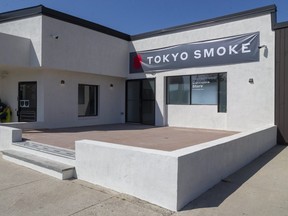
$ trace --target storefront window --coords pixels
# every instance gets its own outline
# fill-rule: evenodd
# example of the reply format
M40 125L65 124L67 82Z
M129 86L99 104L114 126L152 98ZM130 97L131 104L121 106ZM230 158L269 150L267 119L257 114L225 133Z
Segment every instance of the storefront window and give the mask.
M176 76L174 77L167 77L167 100L168 104L180 104L184 105L186 104L190 104L190 76Z
M207 105L216 105L217 103L217 99L218 79L218 74L205 74L203 75L193 75L192 78L191 88L192 92L191 97L192 104Z
M98 86L88 85L79 84L78 87L78 116L97 116L98 114Z
M227 73L215 73L213 74L202 74L187 76L181 76L167 77L167 104L198 105L218 105L218 112L227 112Z

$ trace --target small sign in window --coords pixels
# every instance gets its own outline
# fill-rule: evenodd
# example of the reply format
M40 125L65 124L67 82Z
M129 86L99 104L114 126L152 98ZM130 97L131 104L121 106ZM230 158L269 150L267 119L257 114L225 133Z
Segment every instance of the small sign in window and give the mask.
M20 107L23 108L29 108L30 106L30 101L28 100L20 100Z

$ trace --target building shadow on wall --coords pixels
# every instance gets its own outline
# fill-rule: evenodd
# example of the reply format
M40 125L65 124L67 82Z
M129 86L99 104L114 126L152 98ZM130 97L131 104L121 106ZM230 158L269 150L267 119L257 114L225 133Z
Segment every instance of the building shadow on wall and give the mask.
M206 208L217 207L227 199L231 195L237 190L248 180L270 161L288 146L281 145L277 145L253 161L249 164L242 168L226 178L197 198L184 207L181 211L186 211L195 209ZM269 187L269 185L266 186Z
M31 67L38 67L40 66L40 62L38 57L34 46L31 40L30 41L30 62L29 62Z

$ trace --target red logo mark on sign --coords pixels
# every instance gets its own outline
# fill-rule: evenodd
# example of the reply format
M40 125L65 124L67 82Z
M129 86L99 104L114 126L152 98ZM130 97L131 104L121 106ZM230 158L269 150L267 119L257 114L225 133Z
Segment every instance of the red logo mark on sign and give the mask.
M136 69L140 69L141 68L142 56L139 54L137 54L134 58L133 60L134 64L134 68Z

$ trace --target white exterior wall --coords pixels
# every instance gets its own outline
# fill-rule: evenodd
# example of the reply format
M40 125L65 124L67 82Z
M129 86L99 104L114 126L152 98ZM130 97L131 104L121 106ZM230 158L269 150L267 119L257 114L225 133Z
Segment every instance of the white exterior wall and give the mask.
M25 82L36 81L37 83L37 120L41 122L45 121L44 120L44 101L43 94L44 96L43 79L43 75L40 69L29 69L17 68L11 69L11 67L8 71L8 75L4 79L0 79L1 91L1 99L2 101L10 106L12 111L12 119L13 123L18 121L17 113L18 105L18 83L21 82Z
M260 31L260 45L266 45L267 49L264 54L264 49L260 49L260 61L258 62L229 65L192 68L188 68L153 74L129 74L128 79L156 77L156 125L163 125L187 127L208 128L242 131L265 125L274 123L274 33L271 29L271 14L260 16L222 24L171 34L134 41L130 44L130 51L141 51L167 47L175 45L214 39L255 32ZM181 105L165 105L165 76L185 75L214 73L227 72L227 113L217 113L217 106L209 105L189 105L185 106ZM254 78L254 85L248 82L249 78Z
M13 109L12 121L17 122L18 96L18 83L28 81L37 81L37 122L36 127L53 127L76 126L102 124L123 123L125 120L125 81L128 71L128 42L124 40L101 33L79 26L44 16L38 16L31 18L23 19L0 24L0 32L6 33L0 35L3 39L2 43L7 45L10 40L17 41L12 45L21 48L26 47L20 51L16 53L14 48L11 52L7 59L15 59L13 63L8 61L5 66L2 61L0 68L8 72L4 78L0 77L0 98ZM92 117L78 117L78 84L99 85L99 99L98 116ZM28 53L20 56L22 58L14 58L16 54L22 54L28 50ZM55 40L51 35L55 35L59 35L59 39ZM60 85L60 80L65 80L65 86ZM113 83L113 89L109 86Z
M45 90L43 95L44 101L44 119L46 127L57 127L78 126L104 124L124 123L125 119L125 79L121 78L97 75L62 71L57 71L45 70L43 73L43 87ZM78 117L78 84L98 85L98 116ZM66 83L62 86L60 83L62 79ZM111 89L110 84L114 84Z
M30 60L30 66L34 67L39 66L41 66L42 56L42 36L41 38L42 30L42 16L35 16L37 17L26 18L19 20L1 23L0 24L0 32L3 33L12 35L29 39L31 39Z
M18 120L17 115L18 103L17 99L18 95L18 82L28 82L33 81L37 82L37 122L36 127L48 128L74 126L79 126L103 124L124 123L125 121L125 79L121 78L81 73L63 71L34 69L19 69L21 68L9 72L8 76L3 79L0 79L0 88L6 90L1 93L0 97L4 103L8 104L12 110L12 121L17 122ZM98 116L82 117L78 117L78 84L98 85L98 100L99 104L98 109ZM60 84L61 80L65 80L65 86ZM110 84L114 84L111 89Z
M16 113L17 107L18 81L37 81L38 101L38 108L37 119L41 122L45 122L49 125L82 125L124 122L125 102L125 78L133 79L140 78L156 78L156 125L162 125L189 127L220 129L242 131L265 125L274 123L274 33L271 29L271 16L268 14L257 17L171 34L134 41L130 43L130 50L142 51L198 41L208 40L260 31L260 45L267 45L267 51L260 49L260 62L207 67L189 68L153 74L128 74L128 63L129 43L124 40L89 29L45 16L38 16L0 24L0 32L20 37L30 41L30 65L25 68L14 68L1 65L1 70L8 70L8 76L0 79L0 98L11 106L13 111L13 121L17 121ZM214 73L227 72L227 113L217 113L217 105L166 105L166 93L165 80L167 76ZM78 118L77 101L78 83L100 85L99 112L99 117ZM59 83L62 79L66 81L65 88L60 87ZM248 82L249 78L254 78L254 85ZM111 83L115 83L113 90L109 89ZM50 35L58 35L59 39L55 39ZM41 69L33 69L33 66L41 66ZM114 90L115 92L110 100L110 94ZM55 111L55 100L57 104L57 111Z
M126 77L128 72L128 47L129 45L127 41L80 26L72 24L45 16L43 16L43 33L42 37L43 43L43 67L50 68L82 72L111 76ZM59 36L58 40L50 36L55 35Z
M18 121L16 115L18 104L17 100L18 92L18 81L25 81L38 80L40 75L37 71L31 68L41 66L42 48L41 50L42 40L41 36L42 32L42 16L35 16L37 17L26 18L18 20L0 23L1 42L0 43L1 47L0 74L0 98L11 107L13 112L12 121ZM6 76L1 76L2 72L5 72ZM39 115L37 119L42 119ZM41 103L37 105L41 107Z
M44 87L45 91L43 96L44 100L44 119L46 127L55 127L78 126L119 123L125 123L125 78L128 72L128 42L124 40L83 27L45 16L43 16L42 46L43 54L43 68ZM98 100L99 104L98 109L98 116L82 117L78 117L78 84L98 85ZM64 86L59 85L61 80L66 81ZM58 35L58 40L52 37ZM113 83L113 89L109 86Z

